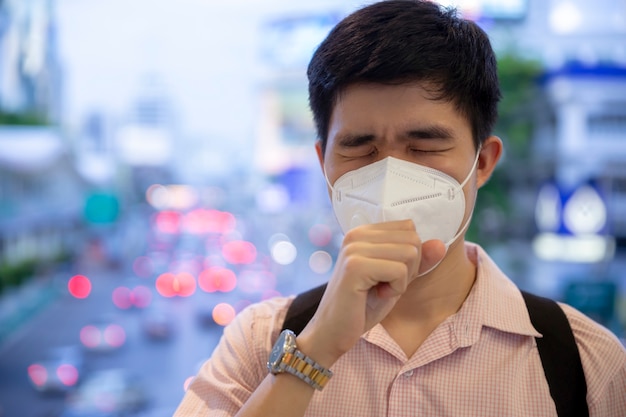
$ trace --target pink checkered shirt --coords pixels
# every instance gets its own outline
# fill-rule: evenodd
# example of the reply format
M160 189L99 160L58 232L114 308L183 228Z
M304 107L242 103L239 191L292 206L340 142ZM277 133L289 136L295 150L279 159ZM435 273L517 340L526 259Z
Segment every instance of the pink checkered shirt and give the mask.
M540 336L531 324L525 304L519 290L498 268L480 247L467 243L467 251L477 266L477 279L470 294L458 312L439 325L411 358L407 357L381 325L377 325L364 335L351 351L345 354L332 368L334 375L323 391L315 393L305 416L393 416L552 417L557 415L547 384L536 346L535 337ZM233 416L267 375L266 364L271 347L278 335L288 307L293 297L280 297L248 307L227 327L211 358L204 365L186 393L174 417ZM613 334L569 306L562 305L570 321L580 352L588 388L587 400L592 417L626 417L626 350Z

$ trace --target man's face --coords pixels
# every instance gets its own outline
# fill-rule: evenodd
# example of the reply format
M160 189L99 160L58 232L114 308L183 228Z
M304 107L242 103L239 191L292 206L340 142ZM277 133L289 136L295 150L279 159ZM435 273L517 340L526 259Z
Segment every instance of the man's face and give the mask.
M333 184L342 175L390 156L440 170L462 183L471 170L476 154L469 121L457 112L452 102L434 101L422 83L410 83L401 85L359 84L350 86L340 95L331 115L328 138L325 155L321 155L321 146L317 145L318 156L329 182ZM464 188L466 204L465 217L469 216L474 205L476 181L472 178Z

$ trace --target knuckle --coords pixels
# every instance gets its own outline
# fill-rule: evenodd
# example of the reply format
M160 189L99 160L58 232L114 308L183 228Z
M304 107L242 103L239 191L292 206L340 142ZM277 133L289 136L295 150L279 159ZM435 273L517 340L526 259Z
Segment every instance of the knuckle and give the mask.
M344 236L344 245L346 245L356 241L359 240L358 235L359 237L359 232L358 228L353 228L346 232Z
M346 254L343 258L343 269L348 273L350 273L355 271L361 268L362 264L361 257L354 254Z

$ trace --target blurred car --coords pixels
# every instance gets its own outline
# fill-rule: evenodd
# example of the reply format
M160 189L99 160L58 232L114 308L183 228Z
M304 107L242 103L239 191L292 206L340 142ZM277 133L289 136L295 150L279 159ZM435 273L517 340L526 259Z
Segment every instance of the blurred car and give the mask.
M90 376L85 379L77 389L69 394L66 401L66 407L60 417L114 417L131 415L139 412L148 406L149 400L146 389L138 378L125 369L107 369L93 372Z
M152 408L141 412L135 415L135 417L172 417L176 409L176 405L171 407L166 407Z
M109 352L117 350L126 343L126 331L117 318L109 315L105 315L98 318L92 322L82 327L80 331L80 340L82 344L88 351L95 352Z
M84 369L84 359L82 351L78 345L69 345L51 348L48 352L46 356L43 360L32 363L28 366L27 371L29 379L33 387L38 391L44 393L65 393L75 388L82 376Z
M171 314L167 310L160 308L149 308L143 312L141 320L141 326L144 333L147 337L153 340L166 340L171 338L175 331L175 322Z

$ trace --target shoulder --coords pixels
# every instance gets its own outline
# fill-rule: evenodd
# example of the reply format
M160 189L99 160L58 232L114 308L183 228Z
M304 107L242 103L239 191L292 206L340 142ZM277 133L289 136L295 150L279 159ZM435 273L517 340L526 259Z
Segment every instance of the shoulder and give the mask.
M236 315L234 319L224 330L224 336L228 338L235 336L243 337L250 342L254 341L258 342L264 340L270 341L276 338L281 329L284 320L289 306L293 300L295 296L280 296L249 305Z
M571 327L579 350L588 388L588 400L591 405L602 400L610 391L622 392L621 397L626 389L626 349L617 337L610 331L576 309L564 303L559 303L568 318Z
M222 335L203 371L208 381L215 380L224 380L239 381L238 385L246 385L247 381L255 381L259 383L267 375L266 362L272 346L280 331L282 322L293 297L278 297L255 303L250 305L237 314L233 321L224 328Z

